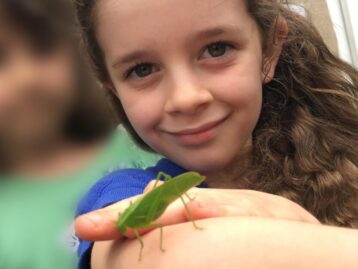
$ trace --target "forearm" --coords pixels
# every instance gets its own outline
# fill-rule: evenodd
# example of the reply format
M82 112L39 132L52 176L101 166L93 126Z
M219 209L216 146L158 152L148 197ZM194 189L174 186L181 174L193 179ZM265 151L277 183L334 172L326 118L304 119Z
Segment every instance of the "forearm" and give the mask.
M226 268L243 268L247 269L254 268L290 268L294 269L309 268L358 268L358 230L345 229L287 221L268 219L231 217L223 218L209 219L198 221L199 225L206 228L202 231L195 230L191 223L186 223L170 226L164 228L164 246L167 252L163 253L159 250L159 231L154 231L144 236L144 245L143 260L138 263L139 244L136 240L132 240L118 243L113 242L97 243L94 248L92 258L93 269L100 268L150 268L161 269L169 268L188 269L213 268L217 269Z

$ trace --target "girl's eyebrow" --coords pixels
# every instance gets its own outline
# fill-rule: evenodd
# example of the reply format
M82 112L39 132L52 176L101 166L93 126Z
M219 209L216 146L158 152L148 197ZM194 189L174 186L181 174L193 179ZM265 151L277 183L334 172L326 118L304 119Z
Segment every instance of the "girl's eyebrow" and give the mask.
M113 65L112 66L113 70L114 69L121 65L130 63L142 58L151 53L150 51L144 50L138 50L118 58L115 60Z
M242 31L237 27L229 25L224 25L222 26L218 26L202 30L195 32L192 35L192 39L189 40L197 40L206 39L218 36L225 34L238 34ZM117 58L112 66L113 69L115 69L122 65L137 61L142 58L143 58L149 54L153 53L152 52L148 50L138 50Z
M234 33L237 34L241 32L241 30L237 27L229 25L222 25L224 26L219 26L202 30L199 31L193 34L193 37L196 39L210 38L224 34Z

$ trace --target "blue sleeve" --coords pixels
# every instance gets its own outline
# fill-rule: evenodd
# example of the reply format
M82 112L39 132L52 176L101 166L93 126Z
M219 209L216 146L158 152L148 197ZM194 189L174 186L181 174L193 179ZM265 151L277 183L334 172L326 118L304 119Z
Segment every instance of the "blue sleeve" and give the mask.
M128 169L124 169L111 173L102 179L95 184L80 202L76 215L77 216L87 213L94 210L102 208L119 201L142 193L147 184L157 176L152 170ZM91 250L93 243L91 242L80 240L79 249L78 247L79 264L78 268L82 269L86 269L90 268Z

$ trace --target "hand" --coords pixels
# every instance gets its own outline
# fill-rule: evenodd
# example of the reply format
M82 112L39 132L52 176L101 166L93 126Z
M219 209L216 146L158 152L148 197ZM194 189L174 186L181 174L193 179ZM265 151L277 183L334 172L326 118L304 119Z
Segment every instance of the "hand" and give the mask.
M159 231L155 230L143 235L144 248L142 261L138 263L139 243L135 240L117 240L102 242L96 242L92 250L91 261L91 268L98 269L128 268L135 269L217 269L240 268L251 269L258 268L273 269L338 268L357 269L358 259L357 251L358 239L358 230L321 225L315 225L299 222L275 219L254 217L224 217L199 220L197 224L205 228L200 231L195 231L191 223L182 223L169 226L164 229L163 241L166 252L161 252L159 246L160 240Z
M285 198L279 196L261 192L249 190L206 189L193 188L187 194L195 199L186 203L194 220L201 219L234 216L243 216L281 219L319 224L319 221L299 205ZM129 206L130 202L141 196L135 196L112 205L103 209L97 210L81 216L76 219L75 226L77 235L82 239L92 241L111 240L123 237L115 228L115 223L118 218L118 213L123 211ZM165 226L191 221L185 210L180 199L171 204L163 215L155 222L160 223ZM153 188L154 180L147 187L144 193L148 192ZM141 229L139 233L144 233L152 229ZM133 234L129 231L126 236L133 237Z

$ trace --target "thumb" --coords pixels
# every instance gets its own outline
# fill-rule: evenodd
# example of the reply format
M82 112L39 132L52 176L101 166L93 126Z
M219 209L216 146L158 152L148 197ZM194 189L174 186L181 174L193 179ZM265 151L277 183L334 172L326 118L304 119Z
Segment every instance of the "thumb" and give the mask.
M84 214L76 218L74 226L75 226L76 235L83 240L90 241L98 241L111 240L118 239L123 237L119 231L115 228L115 224L119 217L119 212L123 213L130 204L132 200L133 202L141 196L139 195L121 201L107 207Z
M157 187L158 187L163 184L163 182L159 180L152 180L152 182L151 180L145 188L143 192L145 194L151 191Z
M123 212L129 205L131 201L136 199L141 196L137 196L132 198L121 201L103 209L98 210L79 216L75 221L75 227L76 233L81 239L89 241L98 241L111 240L123 238L123 236L115 227L115 223L119 217L119 212ZM184 205L181 199L177 200L168 207L164 214L153 222L165 226L187 222L193 220L225 216L225 210L214 200L210 196L200 195ZM129 228L126 232L126 237L134 237L134 233ZM153 229L153 227L139 229L139 233L144 233Z
M118 211L108 210L98 210L79 216L75 221L75 227L76 235L83 240L89 241L93 241L112 240L116 238L121 238L122 236L120 232L116 230L115 226L115 222L116 222L119 216Z

